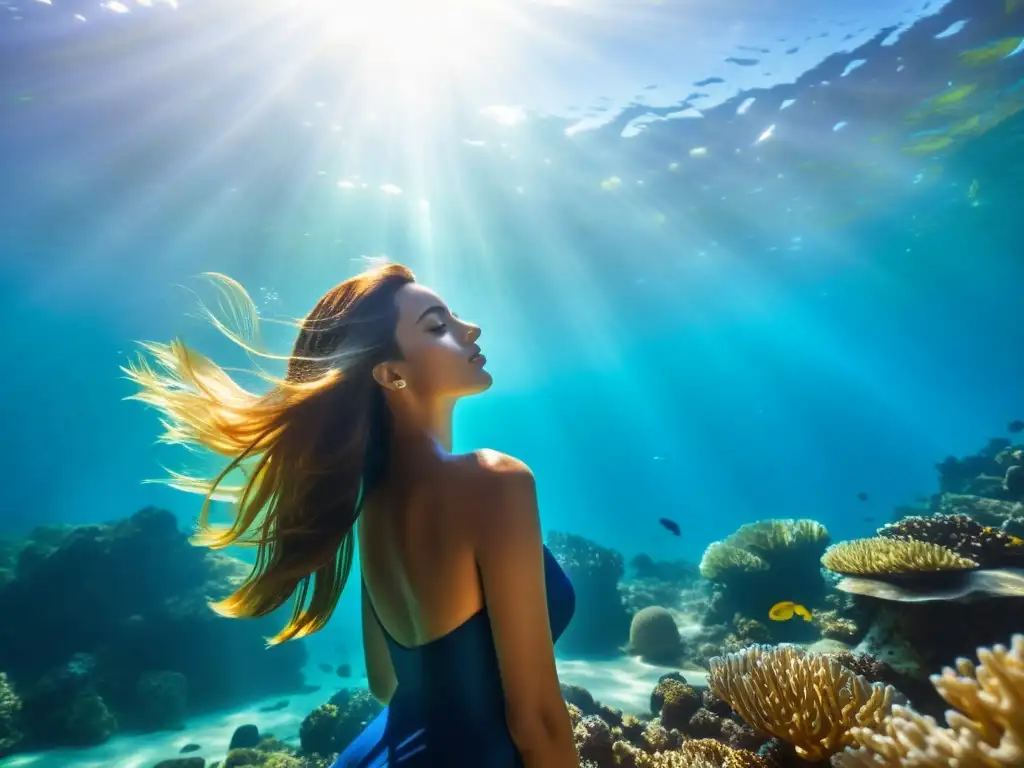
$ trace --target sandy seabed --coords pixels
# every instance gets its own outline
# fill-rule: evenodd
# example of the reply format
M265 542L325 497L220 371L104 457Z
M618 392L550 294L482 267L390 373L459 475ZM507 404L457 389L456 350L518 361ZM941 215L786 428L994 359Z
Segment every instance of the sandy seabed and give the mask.
M321 683L323 687L317 691L256 701L244 708L189 719L185 730L135 735L118 736L98 747L19 754L0 760L0 768L150 768L159 761L181 756L206 758L208 762L224 759L232 733L238 726L249 723L257 725L262 733L271 734L297 746L299 725L304 717L333 694L338 678L313 671L306 678L312 683ZM628 713L648 712L651 692L659 677L671 669L646 664L635 658L626 657L609 660L558 660L560 681L584 687L600 702ZM696 688L707 687L707 673L700 670L680 670L688 682ZM277 711L263 712L258 710L283 700L288 700L288 706ZM202 749L180 756L180 749L190 743L199 744ZM365 687L366 680L354 679L348 682L354 687Z

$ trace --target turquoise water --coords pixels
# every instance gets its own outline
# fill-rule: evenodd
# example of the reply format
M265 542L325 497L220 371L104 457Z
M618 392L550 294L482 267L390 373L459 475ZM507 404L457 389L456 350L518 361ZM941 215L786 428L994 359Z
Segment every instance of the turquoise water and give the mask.
M754 519L810 516L826 525L834 541L870 535L899 506L937 491L936 462L973 453L1024 413L1024 259L1021 203L1024 11L1013 2L836 3L830 11L800 0L762 4L592 1L488 3L433 14L396 5L362 18L352 5L195 2L89 3L0 0L0 337L4 346L1 533L20 537L36 525L101 523L152 504L172 511L186 529L198 511L197 500L141 481L190 459L155 443L155 415L120 399L132 392L119 373L136 340L181 336L213 357L232 354L211 329L193 317L198 272L223 271L247 285L265 317L301 317L325 290L381 254L408 265L461 315L479 324L495 387L457 410L456 450L492 447L525 459L537 475L545 528L579 534L625 554L698 561L706 546ZM308 642L313 663L343 647L358 660L356 590L349 590L330 628ZM678 539L657 524L662 516L680 523ZM269 341L286 352L288 334L274 331Z

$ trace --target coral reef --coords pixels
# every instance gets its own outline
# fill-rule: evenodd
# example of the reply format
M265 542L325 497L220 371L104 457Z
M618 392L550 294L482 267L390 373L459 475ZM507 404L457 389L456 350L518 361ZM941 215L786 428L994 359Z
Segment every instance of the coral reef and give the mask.
M0 613L20 620L0 623L0 666L9 676L24 702L21 717L24 748L94 744L107 739L117 727L138 729L181 728L187 715L302 687L303 645L289 644L267 650L264 638L278 622L279 617L243 622L225 622L208 608L208 600L224 596L247 572L248 566L232 558L191 546L170 512L149 508L110 524L38 528L15 549L13 575L0 584Z
M856 649L889 663L899 677L898 688L911 696L918 712L941 714L942 702L927 681L928 671L1021 628L1018 619L1024 607L1024 541L1007 531L1004 523L1016 508L994 482L986 480L1000 474L998 467L1019 466L1019 449L998 440L977 456L962 460L949 459L940 465L943 493L932 498L928 509L902 509L904 517L879 528L874 538L836 544L823 555L822 565L846 575L836 585L853 600L859 623L869 628ZM971 494L992 493L996 499Z
M602 715L587 715L571 702L566 703L582 768L767 768L773 764L756 753L766 744L766 738L732 719L734 715L728 705L707 693L700 698L677 673L662 676L652 695L652 710L659 716L649 722L630 716L609 719L606 708L596 705ZM711 712L704 704L715 709Z
M746 750L737 750L712 739L693 739L684 742L674 751L657 753L652 755L623 742L616 743L613 750L619 765L628 768L769 768L769 763L757 754Z
M663 676L652 693L651 700L652 713L659 715L662 723L668 729L684 730L692 717L701 707L702 703L700 695L682 679L671 676Z
M629 564L632 577L639 580L665 582L681 588L686 587L700 578L698 567L694 564L684 560L664 561L655 561L649 555L641 554L634 557Z
M383 708L367 691L343 689L307 716L300 725L299 740L304 753L325 755L342 751L356 738L363 729Z
M1005 533L1024 536L1024 469L1024 447L1002 438L994 438L977 454L963 458L948 457L937 465L940 477L940 493L932 497L927 511L934 513L961 514L971 518L985 526L1001 529Z
M576 608L573 620L559 640L558 647L560 651L574 655L616 655L628 639L630 619L619 593L619 583L624 575L624 563L621 554L579 536L560 532L553 532L548 536L547 545L571 580L576 594Z
M771 734L791 744L800 757L811 760L823 760L851 743L850 729L859 725L880 723L901 696L892 686L871 682L846 668L830 656L809 653L795 646L768 647L754 645L741 652L712 659L709 681L711 690L758 730Z
M0 757L7 755L14 749L21 740L21 733L19 727L19 719L22 703L3 672L0 672Z
M831 760L835 768L1007 768L1024 766L1024 635L1014 635L1010 647L978 648L979 666L965 658L957 659L956 669L948 668L931 678L935 689L952 709L946 713L946 727L940 726L933 717L922 715L906 707L894 706L891 714L880 723L852 728L850 734L853 744Z
M976 520L963 514L940 514L930 516L913 515L883 526L877 532L878 536L897 540L926 542L944 547L959 556L974 562L981 568L1024 567L1024 549L1014 537L1000 530L985 526Z
M631 560L628 577L619 586L620 596L629 616L645 608L657 606L682 613L687 611L689 605L706 598L705 583L701 578L696 564L685 561L655 561L647 555L640 554Z
M828 531L819 522L806 519L768 519L744 525L722 541L713 542L705 551L699 567L701 575L712 582L715 590L710 600L705 623L724 625L735 621L735 614L765 622L767 638L773 641L808 641L816 638L817 629L802 622L768 622L771 607L781 601L790 601L807 607L813 611L824 605L828 595L828 584L821 574L819 560L829 543Z

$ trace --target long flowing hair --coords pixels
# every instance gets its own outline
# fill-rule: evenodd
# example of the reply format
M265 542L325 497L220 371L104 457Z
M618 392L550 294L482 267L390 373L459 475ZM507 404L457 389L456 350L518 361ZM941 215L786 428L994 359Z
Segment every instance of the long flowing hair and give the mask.
M226 369L176 339L167 344L145 342L137 359L122 369L139 390L129 398L156 407L163 419L161 442L208 450L229 459L222 471L210 480L172 472L164 482L179 489L205 495L192 543L218 550L234 544L256 547L255 566L236 592L210 606L221 615L236 618L262 617L294 598L292 616L284 628L267 642L272 645L318 632L332 615L351 570L355 549L354 527L364 499L378 484L387 463L391 423L383 392L372 376L374 365L401 357L396 340L398 289L416 279L406 267L389 263L358 275L332 288L298 324L299 332L283 379L260 374L271 386L260 394L241 387ZM223 275L210 274L231 322L224 321L204 306L204 312L218 329L252 356L264 354L256 347L260 322L256 306L240 284ZM210 508L214 499L233 502L233 521L227 525L210 525ZM239 471L245 482L233 487L224 482L232 471Z

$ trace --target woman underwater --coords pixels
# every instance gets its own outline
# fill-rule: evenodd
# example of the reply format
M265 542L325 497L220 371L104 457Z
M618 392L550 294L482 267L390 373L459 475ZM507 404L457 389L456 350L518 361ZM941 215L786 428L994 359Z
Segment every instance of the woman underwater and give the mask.
M166 423L168 441L207 448L231 460L212 482L174 476L172 485L206 493L195 543L214 548L244 543L257 548L254 570L238 590L212 608L232 618L262 617L293 599L292 618L270 643L305 637L325 627L345 586L358 546L362 597L362 634L369 688L386 708L338 758L337 767L577 768L579 764L555 666L553 642L565 629L575 607L572 585L542 543L534 478L525 463L494 451L452 454L453 409L458 399L488 390L492 382L477 344L481 329L455 316L436 293L417 283L409 269L392 263L361 274L330 289L302 322L285 375L264 394L249 393L216 364L179 342L145 345L147 353L125 371L141 391L134 397L159 409ZM234 498L234 522L224 528L209 525L211 499ZM238 284L220 278L236 309L255 322L255 307ZM232 470L243 470L246 481L240 488L225 488L225 479ZM246 339L217 324L229 337L253 352Z

